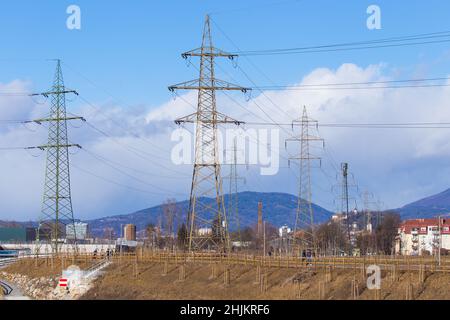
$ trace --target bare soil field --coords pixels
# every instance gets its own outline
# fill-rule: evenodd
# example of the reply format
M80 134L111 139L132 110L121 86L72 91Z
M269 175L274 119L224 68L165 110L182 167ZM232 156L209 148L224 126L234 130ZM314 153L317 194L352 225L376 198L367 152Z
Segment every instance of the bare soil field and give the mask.
M93 288L81 299L116 299L139 300L149 299L153 300L164 299L180 300L185 299L201 300L270 299L286 300L297 299L327 299L340 300L359 299L363 300L382 299L394 300L417 299L450 299L450 273L435 273L427 272L421 281L418 272L398 272L395 280L390 272L382 271L381 291L368 290L361 271L337 269L331 270L331 275L324 270L301 270L286 268L262 268L260 274L255 266L233 265L235 266L199 264L191 263L185 265L184 280L180 281L180 265L171 264L166 266L162 263L154 262L138 262L137 273L135 262L124 262L111 265L102 277L98 278ZM264 275L260 282L259 274Z
M270 267L256 267L252 265L234 265L198 263L194 262L182 264L141 261L137 262L127 261L117 261L107 268L102 276L95 281L94 286L80 299L116 300L114 299L137 300L181 300L185 299L200 300L274 299L283 300L308 299L341 300L357 299L366 300L381 299L394 300L417 299L423 300L450 299L450 273L426 271L421 278L418 271L406 272L398 272L394 275L391 271L382 271L381 290L369 290L366 286L366 279L363 275L361 269L343 269L335 268L328 271L324 268L316 269L305 269ZM58 258L53 260L45 259L24 259L2 270L8 273L25 275L31 278L52 277L56 279L61 276L62 269L74 264L85 270L98 260L84 258L75 260Z

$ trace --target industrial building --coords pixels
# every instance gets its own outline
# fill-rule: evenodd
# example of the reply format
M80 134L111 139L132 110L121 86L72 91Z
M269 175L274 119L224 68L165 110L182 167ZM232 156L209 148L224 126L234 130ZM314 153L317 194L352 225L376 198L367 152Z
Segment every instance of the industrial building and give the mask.
M403 221L399 228L395 246L395 250L397 254L408 255L417 255L428 254L435 255L439 250L444 251L450 250L450 219L444 218L436 218L432 219L415 219Z
M0 242L5 243L12 243L10 242L17 243L22 243L34 241L36 240L36 231L34 228L14 227L1 227L0 230Z
M71 240L76 240L74 239L81 240L85 240L88 238L89 232L89 227L87 223L79 222L75 222L74 224L70 224L66 225L66 239Z
M136 241L136 226L132 224L128 224L124 226L124 240L129 241Z

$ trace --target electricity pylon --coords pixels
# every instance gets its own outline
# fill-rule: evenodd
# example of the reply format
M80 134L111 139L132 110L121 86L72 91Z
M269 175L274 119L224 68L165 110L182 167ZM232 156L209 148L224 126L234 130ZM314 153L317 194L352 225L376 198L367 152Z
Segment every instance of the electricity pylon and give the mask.
M230 168L230 172L228 176L224 177L225 179L229 179L228 212L228 223L230 228L234 228L238 235L238 240L242 242L241 234L238 205L239 207L238 194L238 180L242 180L245 184L245 178L239 176L237 169L238 162L237 153L237 142L235 137L233 142L233 146L232 153L232 160L229 166Z
M318 121L308 118L306 106L303 109L303 113L301 118L293 121L293 126L298 123L301 127L301 135L286 139L286 148L288 142L300 142L300 152L298 156L290 157L289 161L294 160L299 161L300 174L299 179L299 183L298 198L294 231L294 237L299 229L303 229L306 231L311 228L312 245L315 245L314 228L314 214L312 206L311 173L311 161L321 161L320 157L315 156L310 153L310 142L315 142L320 141L323 145L325 141L321 138L310 134L310 127L318 128ZM310 246L311 244L309 243L306 245Z
M209 15L206 18L204 27L201 47L181 54L183 58L200 57L200 69L199 78L168 87L171 92L179 89L188 90L198 90L198 99L197 112L176 120L175 124L190 123L195 123L195 156L191 189L189 209L187 217L188 235L188 247L190 251L208 248L213 248L226 251L230 249L230 245L227 220L222 187L221 166L219 162L219 154L217 136L218 124L232 123L236 125L243 124L217 111L216 106L216 90L237 90L245 93L249 89L232 84L215 78L214 66L216 57L225 57L233 60L237 55L227 53L214 47L212 41ZM214 198L213 202L206 198Z
M373 198L373 194L372 194L367 190L366 189L363 193L364 206L365 212L365 228L369 233L373 233L372 213L370 208L372 203L374 202L370 201L370 198Z
M57 60L57 66L53 86L50 91L37 94L47 98L50 97L51 107L49 116L45 118L34 120L37 123L48 123L48 144L36 147L34 147L43 150L47 150L46 172L42 208L36 239L38 244L48 241L51 245L52 253L57 254L60 250L60 244L63 240L66 225L72 225L74 233L74 237L73 241L76 245L76 232L71 197L69 159L69 148L75 147L82 148L77 144L69 144L67 130L67 121L72 120L85 120L80 117L67 117L66 108L66 94L73 94L78 95L77 91L65 89L60 60Z

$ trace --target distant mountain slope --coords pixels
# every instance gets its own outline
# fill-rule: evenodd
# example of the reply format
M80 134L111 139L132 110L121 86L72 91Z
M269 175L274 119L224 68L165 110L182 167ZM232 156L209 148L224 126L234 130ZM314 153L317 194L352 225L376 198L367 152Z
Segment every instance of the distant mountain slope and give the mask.
M238 199L239 204L238 207L241 227L250 226L257 223L257 210L259 201L263 201L263 217L270 223L276 226L280 226L286 224L292 227L295 221L295 216L297 205L297 197L293 195L284 193L269 193L247 192L240 192ZM133 213L113 216L87 221L90 225L91 231L94 235L102 236L105 228L110 227L114 228L115 234L120 236L120 226L124 224L131 223L136 225L138 230L142 230L150 223L157 224L158 218L163 211L163 205L153 207L141 210ZM315 216L315 222L320 223L329 219L333 213L317 205L313 204L313 208ZM177 203L178 208L183 213L181 218L184 223L186 217L186 213L188 209L189 201L182 201ZM201 201L207 203L215 200L202 198ZM225 195L225 203L228 204L228 195Z
M444 191L435 195L430 196L406 205L400 208L395 210L400 213L402 219L423 218L429 218L434 217L440 214L450 213L450 188Z
M263 202L263 214L265 220L276 226L280 226L286 224L292 227L295 221L295 215L297 204L297 197L293 195L284 193L278 193L240 192L238 199L239 203L238 210L242 227L255 225L257 221L257 208L259 200ZM97 236L103 236L105 228L112 227L117 235L120 236L120 226L129 223L135 224L138 230L142 230L150 223L157 224L159 218L163 211L163 205L159 205L154 207L145 209L132 213L112 216L86 221L90 224L91 232ZM397 209L389 210L394 211L400 214L402 219L429 218L442 214L450 213L450 188L442 192L411 203ZM313 204L313 208L315 217L315 223L321 223L326 221L332 216L331 212L317 205ZM9 227L17 225L24 226L36 226L36 222L22 222L0 221L0 227ZM185 222L186 214L188 209L189 201L182 201L177 203L178 208L182 212L181 221ZM212 199L200 199L205 203L215 201ZM225 195L225 203L228 204L229 195Z

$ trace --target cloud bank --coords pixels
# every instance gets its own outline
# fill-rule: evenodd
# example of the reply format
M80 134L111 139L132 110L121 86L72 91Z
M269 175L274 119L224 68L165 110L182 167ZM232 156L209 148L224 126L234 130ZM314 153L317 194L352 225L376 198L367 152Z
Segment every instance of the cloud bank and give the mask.
M187 199L190 187L191 165L177 166L171 163L170 154L174 143L169 138L176 127L172 120L194 112L197 96L195 92L190 92L175 100L171 99L157 108L143 107L133 111L109 101L95 102L96 109L80 100L68 104L69 111L86 117L89 124L69 126L71 141L82 144L85 149L71 155L72 171L72 193L76 217L82 219L125 213L158 204L168 198ZM338 184L336 169L341 162L348 162L358 184L380 197L388 207L395 207L447 188L449 184L446 178L450 172L449 156L450 152L450 129L394 129L336 128L320 127L319 132L326 142L324 152L318 144L311 151L323 158L323 169L313 168L313 199L329 209L334 209L334 201L339 192L338 188L331 189L331 184ZM230 96L218 95L218 109L234 118L248 122L246 128L259 128L251 122L271 122L288 123L301 116L302 107L306 106L310 117L322 123L369 123L450 122L449 87L432 88L349 90L294 90L255 92L249 102L237 94ZM17 220L36 219L39 215L44 179L45 153L30 154L25 151L0 151L0 165L4 169L0 191L0 219ZM287 168L288 153L284 148L284 139L297 132L286 126L280 132L279 152L281 168L277 176L259 176L258 168L239 167L240 175L246 176L247 184L240 186L241 190L297 192L295 175L297 167ZM318 68L305 76L297 83L301 85L392 80L388 67L382 64L363 67L348 63L335 69ZM0 147L39 145L46 141L46 128L42 126L25 127L20 125L2 125L0 129ZM49 105L36 104L27 97L12 97L0 96L0 119L27 119L44 115ZM0 91L29 91L32 84L19 80L6 84L0 84ZM185 126L192 131L192 125Z

